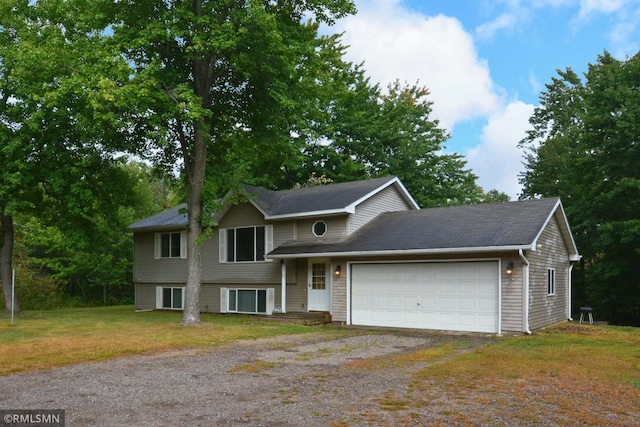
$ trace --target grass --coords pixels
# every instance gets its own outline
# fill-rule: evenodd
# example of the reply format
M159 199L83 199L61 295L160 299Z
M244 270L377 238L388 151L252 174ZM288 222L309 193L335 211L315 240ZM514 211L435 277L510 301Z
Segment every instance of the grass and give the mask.
M392 390L376 399L382 411L419 422L422 410L427 410L459 425L505 425L505 420L518 425L633 425L640 411L640 328L564 324L529 336L503 337L488 345L476 347L464 338L446 340L436 346L379 357L347 361L350 368L380 371L391 375L395 368L410 368L411 379L402 390ZM0 375L135 354L187 349L205 349L244 339L255 339L284 334L318 333L318 329L304 326L257 322L254 316L202 314L202 324L192 327L180 326L181 312L135 312L131 306L98 308L74 308L46 311L32 311L20 314L13 327L5 314L0 316ZM279 365L274 362L256 361L236 367L235 373L258 374ZM363 332L351 328L325 327L322 331L334 338L364 333L381 333L374 330ZM331 348L321 348L314 354L300 356L321 358L334 352ZM287 345L280 342L275 349Z
M569 423L577 425L626 425L613 423L611 416L634 423L633 418L640 412L640 328L576 325L567 324L528 336L504 338L497 344L462 353L439 363L434 363L416 371L411 385L413 406L442 405L445 411L451 400L460 400L463 404L480 408L490 406L492 411L471 411L469 417L456 420L464 424L496 424L499 419L512 419L517 424L535 424L543 422L560 425Z
M0 375L21 371L47 368L89 361L105 360L113 357L180 349L196 349L220 345L241 339L255 339L284 334L310 333L316 329L304 326L257 322L254 316L202 314L200 326L188 327L181 325L182 313L156 311L135 313L133 306L92 308L71 308L43 311L29 311L18 314L14 326L10 324L10 316L0 315L0 367Z

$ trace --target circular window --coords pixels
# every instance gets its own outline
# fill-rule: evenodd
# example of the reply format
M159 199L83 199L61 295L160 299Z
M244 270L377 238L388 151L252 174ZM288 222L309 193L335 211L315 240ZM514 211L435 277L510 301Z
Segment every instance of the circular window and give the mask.
M319 237L324 235L325 234L327 230L327 226L325 222L323 221L316 221L313 225L312 229L315 236Z

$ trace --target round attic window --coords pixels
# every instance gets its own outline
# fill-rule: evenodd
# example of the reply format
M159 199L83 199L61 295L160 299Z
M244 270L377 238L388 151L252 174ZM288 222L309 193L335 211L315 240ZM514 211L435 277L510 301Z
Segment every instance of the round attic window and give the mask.
M327 226L325 222L323 221L316 221L313 225L312 229L313 233L316 237L319 237L324 236L327 230Z

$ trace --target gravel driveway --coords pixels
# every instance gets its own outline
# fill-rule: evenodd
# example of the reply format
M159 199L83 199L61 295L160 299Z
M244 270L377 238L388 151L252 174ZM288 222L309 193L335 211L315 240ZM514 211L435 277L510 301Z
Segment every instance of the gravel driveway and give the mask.
M358 359L367 359L432 347L447 341L464 340L474 346L492 342L494 338L421 333L381 334L363 330L352 336L334 339L325 332L241 342L211 349L189 350L130 357L0 377L0 409L66 409L67 426L289 426L366 425L398 424L405 414L400 410L389 411L382 408L379 400L385 396L406 394L411 371L420 366L387 367L383 369L364 369L353 366ZM421 419L447 421L437 414L423 413Z

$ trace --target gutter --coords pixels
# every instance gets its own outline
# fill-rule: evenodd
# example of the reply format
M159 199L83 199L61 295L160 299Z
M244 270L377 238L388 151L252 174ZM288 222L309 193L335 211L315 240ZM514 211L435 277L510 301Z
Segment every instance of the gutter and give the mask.
M524 304L524 319L525 333L529 335L532 334L529 323L529 269L530 265L529 262L525 256L522 249L519 249L518 254L525 264L525 268L523 273L524 287L524 296L523 300Z

